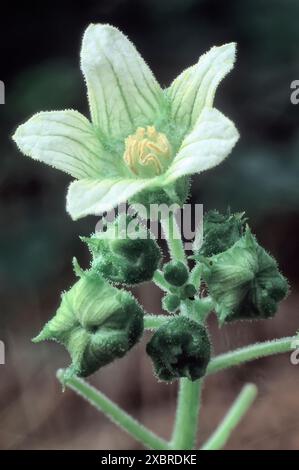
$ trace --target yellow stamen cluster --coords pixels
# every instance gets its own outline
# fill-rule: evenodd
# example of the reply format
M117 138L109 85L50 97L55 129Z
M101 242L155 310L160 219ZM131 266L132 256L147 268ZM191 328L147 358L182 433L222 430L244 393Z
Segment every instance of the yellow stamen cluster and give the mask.
M135 133L129 136L125 141L125 147L124 160L132 172L137 175L144 177L152 177L162 174L168 166L171 158L171 146L165 134L158 132L154 126L148 126L145 128L138 127Z

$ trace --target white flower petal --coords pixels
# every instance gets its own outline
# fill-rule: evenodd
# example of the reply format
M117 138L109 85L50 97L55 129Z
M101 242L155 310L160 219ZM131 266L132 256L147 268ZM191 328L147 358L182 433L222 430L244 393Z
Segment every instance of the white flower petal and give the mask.
M22 125L18 127L13 137L19 148L24 154L42 162L46 163L71 175L76 178L97 177L105 173L115 174L113 158L107 155L90 122L82 115L78 112L73 110L64 110L66 111L43 112L35 115Z
M163 93L149 68L127 37L116 28L109 25L91 24L84 34L81 53L81 67L86 80L92 120L94 124L103 131L105 135L122 139L131 133L135 132L136 127L154 123L159 115L164 99Z
M239 135L237 130L232 122L215 108L205 108L202 112L195 125L193 130L184 140L178 153L174 159L165 176L167 182L170 182L184 175L202 172L215 166L222 162L229 154L238 140Z
M87 215L99 215L114 208L119 204L126 201L135 194L153 184L151 179L138 179L110 178L112 179L94 180L86 179L78 181L75 181L70 184L67 196L67 210L73 219L75 220Z
M235 61L236 47L235 43L230 43L219 47L213 47L205 54L200 57L198 63L188 68L175 79L167 91L171 104L171 117L184 133L192 129L202 110L206 106L212 107L216 90L220 82L233 67Z

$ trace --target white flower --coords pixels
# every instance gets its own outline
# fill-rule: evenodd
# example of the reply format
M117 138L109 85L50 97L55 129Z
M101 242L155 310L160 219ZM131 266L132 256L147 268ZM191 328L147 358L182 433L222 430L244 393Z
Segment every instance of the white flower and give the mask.
M70 184L67 199L67 210L74 219L90 214L99 214L112 208L144 190L160 191L170 187L182 176L198 173L218 165L230 153L238 138L238 133L233 123L212 106L216 88L225 75L232 69L235 58L235 44L231 43L218 47L214 47L200 58L198 62L178 76L168 89L162 90L149 68L130 41L115 27L100 24L89 26L85 32L81 52L81 67L86 81L91 117L91 123L77 111L71 110L38 113L18 128L13 138L23 153L72 175L76 180Z

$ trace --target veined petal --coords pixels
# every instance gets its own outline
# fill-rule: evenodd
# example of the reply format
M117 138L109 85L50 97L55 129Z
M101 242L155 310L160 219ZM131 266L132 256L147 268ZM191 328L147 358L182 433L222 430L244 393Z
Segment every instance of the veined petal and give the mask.
M79 181L75 181L70 184L67 196L67 210L73 219L75 220L87 215L99 215L114 208L119 204L126 201L135 194L149 186L152 185L152 179L136 179L114 178L98 180L83 179Z
M214 108L205 108L202 112L197 121L192 132L185 138L178 153L175 157L165 176L167 182L170 182L184 175L202 172L215 166L222 162L229 154L233 148L239 137L238 132L233 123L219 111Z
M116 28L109 25L91 24L87 29L84 34L81 52L81 66L87 85L92 121L97 126L108 136L122 139L135 131L137 126L143 126L155 122L163 104L164 96L160 87L149 68L128 38Z
M232 68L234 64L236 51L236 47L235 43L230 43L219 47L213 47L205 54L201 56L197 64L188 68L175 79L167 91L171 104L171 117L177 125L182 128L182 133L185 133L192 129L202 110L206 106L212 107L216 90L221 81Z
M25 155L48 164L69 174L76 178L97 177L104 173L115 174L113 158L105 151L90 122L82 115L78 112L73 110L67 110L63 111L43 112L35 115L25 123L18 127L13 137L19 148Z

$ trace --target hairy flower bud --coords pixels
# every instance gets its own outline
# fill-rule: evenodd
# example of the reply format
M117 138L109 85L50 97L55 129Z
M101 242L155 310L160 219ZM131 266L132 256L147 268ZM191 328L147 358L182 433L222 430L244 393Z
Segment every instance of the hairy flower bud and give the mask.
M211 347L206 328L183 314L172 318L155 332L147 346L146 351L152 360L156 376L160 379L166 381L170 381L182 377L186 377L194 381L205 375L206 368L209 362L211 353Z
M189 275L188 269L184 263L180 261L171 261L164 265L163 269L165 280L170 284L176 287L179 287L183 285L187 282Z
M181 296L182 299L190 299L194 298L195 295L197 291L194 285L192 284L187 284L183 286Z
M203 278L207 284L210 295L215 302L215 307L220 323L241 319L259 319L272 317L277 310L279 302L288 294L288 283L278 270L276 261L259 245L248 228L245 235L229 249L206 260L203 270Z
M178 295L174 294L168 294L163 297L162 302L163 308L167 311L171 313L175 312L179 307L180 305L180 298Z
M205 213L203 224L203 243L200 249L199 253L204 256L209 257L229 249L235 242L237 242L244 233L246 219L244 219L244 213L240 213L232 214L228 213L224 215L215 210Z
M143 311L131 294L123 290L116 289L90 272L83 273L81 278L73 286L69 291L63 294L61 304L53 318L46 324L41 332L33 341L54 340L64 345L70 354L72 363L68 371L69 375L87 376L93 373L101 367L126 354L138 341L143 331Z
M122 217L116 219L113 223L109 224L106 232L99 232L89 238L81 238L86 242L90 249L93 257L92 268L96 272L112 283L118 283L128 285L135 285L146 281L150 281L159 265L161 258L161 252L159 247L154 239L150 238L150 233L143 227L137 224L137 220L130 217Z

